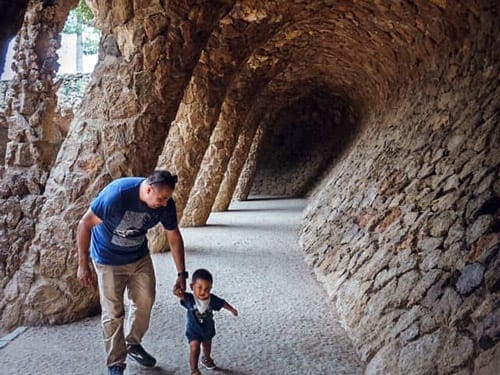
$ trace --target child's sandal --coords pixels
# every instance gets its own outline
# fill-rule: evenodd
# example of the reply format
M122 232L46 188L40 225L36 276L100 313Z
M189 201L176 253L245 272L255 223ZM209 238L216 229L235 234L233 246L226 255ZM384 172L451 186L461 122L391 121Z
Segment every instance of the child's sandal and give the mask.
M201 364L207 369L212 370L216 369L216 366L212 358L207 358L203 356L201 360Z
M198 369L194 369L196 370L192 370L191 375L201 375L201 371Z

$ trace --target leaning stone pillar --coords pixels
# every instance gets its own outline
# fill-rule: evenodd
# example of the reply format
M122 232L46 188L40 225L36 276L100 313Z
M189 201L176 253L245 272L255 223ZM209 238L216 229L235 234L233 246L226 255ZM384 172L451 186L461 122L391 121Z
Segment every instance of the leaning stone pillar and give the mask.
M233 197L236 200L243 201L247 199L252 186L256 171L257 165L257 161L263 138L265 134L265 127L261 124L258 128L256 132L246 161L239 178Z
M77 260L76 251L76 229L78 221L87 208L92 198L111 180L126 175L144 175L153 169L165 140L166 135L192 71L215 25L231 6L230 2L219 2L197 7L174 3L122 1L114 8L108 0L98 0L91 3L103 33L99 59L80 110L75 117L45 186L44 204L22 206L21 210L40 212L36 228L31 227L29 232L33 239L31 246L23 247L30 255L30 262L20 261L27 269L12 276L12 280L22 280L6 286L8 293L0 303L0 310L8 303L3 315L7 312L16 316L16 323L34 324L67 322L96 312L99 306L97 289L81 287L76 279ZM17 286L22 283L22 290Z
M76 5L77 0L73 0L69 2L57 2L53 5L46 5L42 2L31 2L25 14L24 22L21 30L16 38L16 52L13 67L15 74L11 86L13 94L8 100L6 115L9 128L6 155L5 159L7 183L12 186L12 179L16 179L16 185L22 183L28 192L34 194L40 194L43 190L48 171L53 163L62 138L53 120L57 101L56 93L58 88L53 82L58 68L57 58L57 50L60 46L60 34L70 9Z
M212 209L215 212L226 211L228 208L242 170L249 153L251 145L257 129L256 122L247 121L238 137L237 143L230 160L228 166Z
M15 63L13 69L15 73L12 83L12 96L8 98L6 115L9 128L5 162L5 171L0 192L0 265L0 327L8 329L28 320L37 314L33 310L38 308L50 311L53 294L42 293L27 295L32 285L36 282L36 266L38 259L37 255L29 251L34 235L37 216L44 199L42 195L46 187L47 176L52 165L62 138L52 120L54 115L57 101L54 79L58 66L56 52L60 45L60 34L70 9L76 5L77 0L51 2L31 1L26 11L22 27L16 39ZM30 307L22 309L23 304Z
M245 118L238 111L238 107L231 99L227 98L223 105L221 116L219 120L210 140L210 144L203 158L202 164L191 193L181 221L181 226L200 226L205 224L218 191L228 163L234 148L236 140L237 123L239 118Z

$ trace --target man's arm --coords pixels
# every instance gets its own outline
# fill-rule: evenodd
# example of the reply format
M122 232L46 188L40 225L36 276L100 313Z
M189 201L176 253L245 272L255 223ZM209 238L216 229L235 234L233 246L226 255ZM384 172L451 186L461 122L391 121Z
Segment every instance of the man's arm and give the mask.
M78 260L78 265L77 278L83 286L89 286L91 283L91 273L89 265L89 250L91 235L91 229L102 222L89 208L78 223L77 232Z
M172 254L175 265L178 273L184 272L186 268L185 267L185 260L184 245L182 236L178 228L172 230L167 230L167 237ZM182 276L178 276L175 284L173 289L174 295L179 289L183 291L186 289L186 279Z

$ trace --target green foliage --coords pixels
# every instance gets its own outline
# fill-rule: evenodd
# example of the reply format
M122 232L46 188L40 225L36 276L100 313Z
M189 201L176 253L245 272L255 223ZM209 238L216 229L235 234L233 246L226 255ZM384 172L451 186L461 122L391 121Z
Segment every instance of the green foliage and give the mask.
M78 34L83 36L81 45L83 54L88 55L95 54L98 52L100 37L100 32L91 25L94 18L93 14L90 9L86 4L84 0L79 0L77 7L70 11L64 28L62 32L66 34Z
M77 34L82 33L84 29L90 26L93 19L93 15L91 11L86 4L84 0L79 0L77 7L70 12L64 28L62 33L73 34Z
M87 29L85 33L85 37L83 39L83 54L88 55L92 55L98 53L100 38L100 33L99 31L95 29L89 30Z

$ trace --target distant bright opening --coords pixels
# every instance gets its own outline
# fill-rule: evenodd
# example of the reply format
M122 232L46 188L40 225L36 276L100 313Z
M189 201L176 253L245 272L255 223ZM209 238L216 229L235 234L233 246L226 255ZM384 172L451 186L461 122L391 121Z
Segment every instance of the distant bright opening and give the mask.
M100 37L100 31L90 25L92 19L86 14L87 10L82 8L84 2L80 1L80 4L70 12L64 29L61 35L61 46L58 52L60 67L57 74L91 73L93 71L98 59L98 49ZM4 71L0 78L0 80L9 80L13 78L14 74L11 68L14 57L14 51L15 37L10 41L6 57Z

